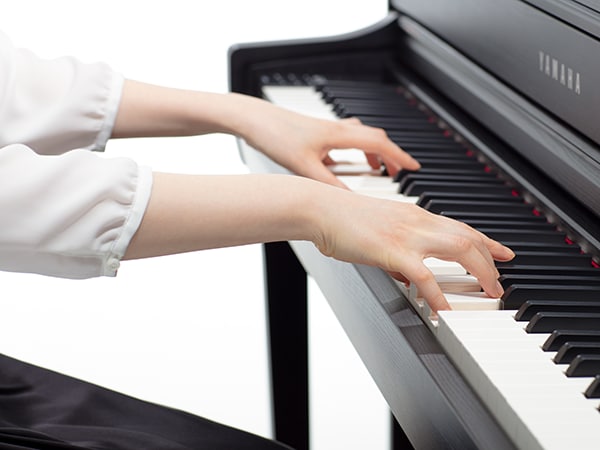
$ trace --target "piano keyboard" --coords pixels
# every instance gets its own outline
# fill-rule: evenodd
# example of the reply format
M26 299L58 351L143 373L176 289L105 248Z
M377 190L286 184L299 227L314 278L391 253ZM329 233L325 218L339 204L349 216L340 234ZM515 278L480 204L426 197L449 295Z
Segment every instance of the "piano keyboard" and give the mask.
M483 155L442 123L433 113L402 87L355 81L326 81L319 78L302 82L296 77L278 77L264 79L263 96L273 103L309 115L334 120L355 116L366 124L384 128L392 140L422 163L419 172L402 171L393 179L373 172L360 151L334 150L331 155L339 164L332 168L349 188L359 194L417 204L430 211L463 221L513 249L516 255L514 261L497 264L505 294L499 299L489 298L482 292L477 280L456 263L429 258L425 262L437 279L453 310L440 312L435 319L415 287L397 283L415 309L430 327L450 357L516 445L523 449L600 449L600 269L597 263L534 206L526 201L518 187L488 163Z

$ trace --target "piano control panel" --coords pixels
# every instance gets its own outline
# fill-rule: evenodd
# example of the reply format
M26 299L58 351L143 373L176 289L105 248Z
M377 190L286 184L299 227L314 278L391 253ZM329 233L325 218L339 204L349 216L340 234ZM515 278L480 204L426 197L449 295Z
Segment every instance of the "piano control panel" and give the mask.
M419 161L422 168L415 172L403 170L393 178L370 169L361 151L333 151L332 156L338 163L331 168L350 188L359 194L419 205L428 210L466 223L513 249L516 255L514 261L496 263L505 292L502 298L490 298L483 294L477 281L458 264L430 258L425 262L434 274L453 309L433 316L416 287L398 282L399 288L431 330L484 403L519 448L530 449L598 448L600 443L600 266L592 255L583 251L577 240L522 187L494 164L486 154L449 126L433 109L402 85L369 81L331 80L324 76L273 73L261 77L263 97L276 104L306 114L331 120L356 117L366 124L385 129L390 138Z

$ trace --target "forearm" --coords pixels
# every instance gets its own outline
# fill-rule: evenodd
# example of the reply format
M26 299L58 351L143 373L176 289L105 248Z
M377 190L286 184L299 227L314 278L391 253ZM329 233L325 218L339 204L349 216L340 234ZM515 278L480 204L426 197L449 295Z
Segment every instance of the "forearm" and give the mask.
M143 220L126 253L125 259L164 255L206 249L283 240L304 239L312 240L311 231L315 221L311 218L315 213L315 208L310 206L312 191L320 188L316 182L300 178L274 175L235 175L213 176L180 175L156 173L150 201Z
M457 261L480 280L484 290L494 297L502 294L497 282L498 273L492 259L508 260L514 256L510 250L461 223L428 212L414 205L363 196L305 178L280 175L196 176L192 175L155 174L152 192L145 215L125 254L126 259L155 256L228 246L288 240L311 240L323 254L344 261L377 266L393 274L401 274L416 284L435 311L449 307L432 274L423 264L423 259L430 256Z
M130 80L125 80L121 101L112 134L113 138L171 136L188 136L219 132L233 134L244 137L253 126L252 124L261 108L273 108L273 106L259 99L237 94L223 94L177 89L153 85Z
M355 120L334 121L312 118L277 106L261 99L236 93L220 94L175 89L126 80L124 86L119 109L111 137L116 138L134 137L185 136L217 132L232 134L242 138L255 148L294 173L338 186L343 185L322 163L329 160L329 151L333 149L361 149L367 154L369 163L373 169L379 169L383 160L392 177L400 168L415 170L419 168L419 164L387 137L383 130L366 126Z

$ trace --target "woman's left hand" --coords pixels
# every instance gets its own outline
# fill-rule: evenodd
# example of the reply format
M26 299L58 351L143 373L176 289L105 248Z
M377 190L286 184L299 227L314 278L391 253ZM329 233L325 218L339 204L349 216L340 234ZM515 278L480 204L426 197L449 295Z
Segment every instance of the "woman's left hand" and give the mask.
M402 168L416 170L420 168L420 164L393 142L389 138L383 129L367 126L354 118L335 121L314 118L283 109L269 103L258 101L251 106L257 110L249 113L259 114L263 126L254 128L245 138L248 143L264 153L278 163L297 174L333 185L344 187L343 183L326 166L336 163L329 155L330 151L336 149L359 149L364 151L369 165L374 169L379 169L384 163L390 176L394 176Z

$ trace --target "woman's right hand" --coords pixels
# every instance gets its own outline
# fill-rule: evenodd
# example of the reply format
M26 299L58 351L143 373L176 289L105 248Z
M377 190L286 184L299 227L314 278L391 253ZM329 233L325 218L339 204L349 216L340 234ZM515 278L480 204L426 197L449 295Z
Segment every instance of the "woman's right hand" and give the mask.
M491 297L500 297L503 291L497 280L499 276L493 260L506 261L512 259L514 254L510 249L489 238L465 224L445 217L433 214L417 206L389 200L376 199L340 190L335 201L329 201L327 205L321 204L321 210L318 214L319 232L314 238L315 244L323 254L340 260L376 266L385 270L398 279L414 283L434 312L450 308L432 273L423 263L423 258L432 257L457 262L478 279L484 291Z

